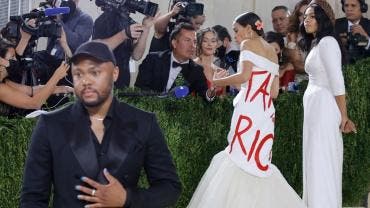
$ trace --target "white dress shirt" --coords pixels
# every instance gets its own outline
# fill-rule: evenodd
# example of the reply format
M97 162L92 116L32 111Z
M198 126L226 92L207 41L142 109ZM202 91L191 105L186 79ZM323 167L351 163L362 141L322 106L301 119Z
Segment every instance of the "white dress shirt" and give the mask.
M181 71L183 69L179 66L174 68L172 65L173 61L174 61L181 64L188 64L189 62L189 60L185 61L186 62L181 62L177 60L174 56L172 52L171 53L170 70L169 76L166 88L166 92L168 92L170 90L178 75Z

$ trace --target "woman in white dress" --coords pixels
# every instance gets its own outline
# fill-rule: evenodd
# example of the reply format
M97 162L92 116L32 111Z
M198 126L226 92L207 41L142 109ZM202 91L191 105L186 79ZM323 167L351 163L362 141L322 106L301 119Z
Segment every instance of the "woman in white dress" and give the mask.
M305 62L305 70L309 76L309 82L303 98L304 110L303 139L303 198L308 208L342 208L342 169L343 153L342 132L346 133L352 131L356 132L355 126L351 120L347 116L344 81L341 68L341 51L338 42L334 37L334 14L329 4L325 1L320 1L311 2L305 12L304 17L304 23L301 27L302 39L301 46L304 51L309 52Z
M234 110L228 137L229 145L222 151L215 155L208 169L202 178L188 206L192 208L272 208L297 208L304 207L304 203L286 181L280 172L271 162L271 151L274 138L274 124L275 110L271 99L277 97L279 88L278 77L279 64L277 56L273 47L268 44L262 37L263 33L263 25L261 20L255 13L246 13L237 17L233 24L236 40L241 46L241 50L238 73L223 78L225 72L214 73L213 86L241 85L240 93L234 98Z

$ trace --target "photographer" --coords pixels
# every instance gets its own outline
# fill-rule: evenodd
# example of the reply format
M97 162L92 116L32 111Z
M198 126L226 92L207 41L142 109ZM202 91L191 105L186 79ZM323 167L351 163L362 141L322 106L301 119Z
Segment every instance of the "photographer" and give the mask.
M41 25L42 23L36 19L28 19L20 21L14 20L11 16L11 20L1 31L2 37L10 41L15 45L17 45L15 54L19 62L19 67L11 71L8 77L11 80L19 83L32 85L45 84L50 78L56 69L60 65L61 61L56 61L56 59L45 51L36 51L38 35L44 33L44 35L52 37L58 42L66 55L70 57L72 53L68 45L67 38L65 32L61 26L59 32L49 30L45 32ZM56 36L55 33L59 33Z
M73 92L72 88L65 86L56 86L59 80L63 78L66 74L69 68L68 64L62 63L49 80L44 86L29 86L15 83L7 79L8 75L14 70L18 70L19 63L16 59L16 51L13 44L6 40L0 37L0 102L19 108L26 109L39 109L49 96L54 93L66 93ZM27 40L27 35L22 37ZM16 49L21 50L21 46ZM5 112L0 112L1 116Z
M113 51L117 61L117 65L120 70L119 76L115 84L117 88L121 89L130 85L130 79L129 62L131 56L136 61L140 60L145 52L146 44L150 29L153 25L156 18L157 17L147 16L142 20L142 24L136 23L133 19L129 17L129 11L119 11L114 9L112 10L102 10L104 11L96 20L94 24L93 39L99 39L110 47Z
M195 29L197 31L199 30L205 21L205 16L203 13L203 4L197 3L193 0L174 0L171 11L159 17L155 23L154 27L155 31L154 36L152 39L149 51L151 52L168 50L170 47L169 41L170 35L175 25L177 25L182 22L190 23Z
M370 57L370 43L369 39L370 29L370 20L362 16L362 13L367 13L368 6L365 2L365 0L341 0L343 13L345 12L346 17L337 19L335 25L335 29L336 33L340 38L343 45L347 50L345 64L353 63L362 58Z
M53 39L49 40L48 45L48 52L57 59L61 60L65 59L65 54L67 57L71 57L73 52L83 43L89 40L92 34L93 28L93 20L91 16L83 12L78 7L79 0L62 0L60 6L61 7L69 7L71 11L67 14L59 15L58 19L60 19L59 23L62 25L62 29L65 33L66 37L66 41L72 53L68 54L65 53L65 47L62 42L56 41Z

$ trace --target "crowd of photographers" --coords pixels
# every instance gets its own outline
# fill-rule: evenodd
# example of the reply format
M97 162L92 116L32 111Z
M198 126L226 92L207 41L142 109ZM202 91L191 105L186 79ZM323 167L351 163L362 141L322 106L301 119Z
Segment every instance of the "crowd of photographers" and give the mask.
M235 95L238 90L238 86L229 86L224 89L213 88L209 82L215 71L224 71L225 75L236 73L239 54L239 49L233 42L231 36L225 27L218 25L211 28L201 29L205 20L204 5L193 0L173 0L169 12L159 15L157 4L146 1L95 0L96 5L104 11L94 22L90 15L83 12L79 7L79 0L48 0L41 3L40 7L24 15L10 17L10 22L1 30L0 49L0 115L10 115L15 112L20 113L19 109L11 108L10 106L23 109L40 109L47 99L49 106L57 106L68 101L63 93L73 93L68 61L78 46L91 39L105 42L114 53L120 71L118 79L115 84L116 88L123 89L130 85L130 59L137 61L143 58L150 30L154 25L154 33L149 48L149 53L140 66L135 86L143 90L154 92L149 95L169 95L183 86L189 88L179 94L184 95L190 93L200 95L210 102L216 97L228 94ZM299 51L300 38L299 26L302 22L304 11L310 0L300 0L291 14L286 6L277 6L270 12L274 31L265 33L265 39L274 46L279 57L280 71L280 79L282 90L294 91L295 84L305 78L304 67L305 54ZM344 17L336 20L336 32L346 52L344 63L348 64L370 56L370 21L361 14L367 12L367 5L364 0L341 0ZM46 50L41 51L36 50L37 42L41 37L48 37ZM141 23L137 23L129 15L137 11L145 15ZM197 31L197 38L193 35ZM49 97L54 94L61 95Z

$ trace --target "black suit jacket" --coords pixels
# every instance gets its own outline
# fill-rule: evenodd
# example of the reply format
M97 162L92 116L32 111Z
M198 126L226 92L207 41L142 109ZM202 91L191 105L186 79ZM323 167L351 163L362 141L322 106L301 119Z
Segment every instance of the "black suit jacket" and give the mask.
M135 86L144 90L150 90L158 92L165 92L166 88L169 77L171 56L171 51L168 50L166 51L149 53L142 63L139 67L139 72L136 81ZM189 62L188 67L183 68L180 72L187 83L189 88L190 92L195 92L199 95L205 97L208 88L207 84L206 79L203 72L203 67L197 64L192 60L190 58Z
M370 57L370 48L366 50L362 47L355 48L354 51L350 52L348 52L348 46L344 45L346 47L347 51L346 50L347 55L346 60L347 58L347 62L353 62L353 56L359 56L359 58ZM345 18L342 18L336 19L335 28L335 32L338 38L343 36L340 34L347 34L348 32L348 19L344 17ZM368 35L370 36L370 20L366 18L361 18L359 25L361 25Z
M107 168L110 173L120 181L123 186L127 189L128 197L125 207L164 207L175 203L180 195L181 187L172 158L154 114L145 112L130 106L124 103L120 103L114 99L112 103L114 107L109 145L99 168L96 152L90 133L89 118L84 107L78 102L61 110L41 116L34 130L26 161L20 207L25 208L48 207L51 185L53 186L53 207L84 207L84 202L77 199L77 195L81 193L75 190L75 185L82 185L81 176L86 176L101 182L103 168ZM140 173L143 167L150 185L149 189L139 189L137 186Z

